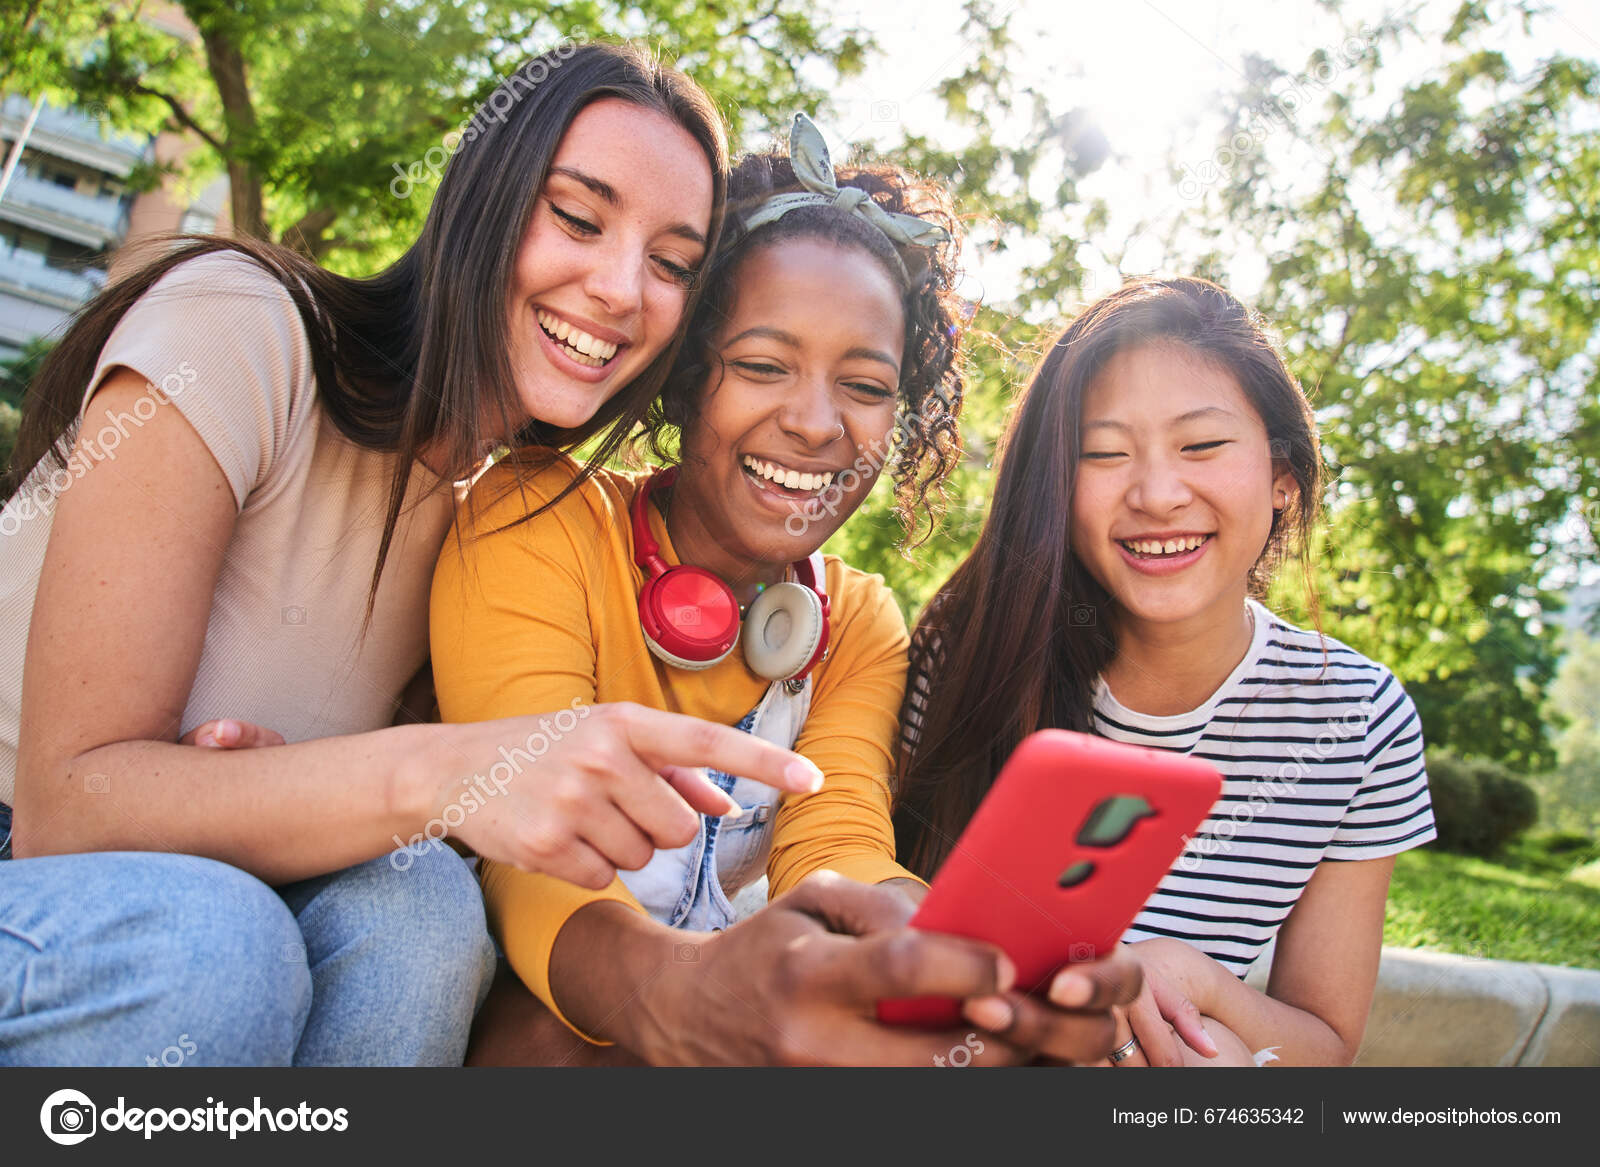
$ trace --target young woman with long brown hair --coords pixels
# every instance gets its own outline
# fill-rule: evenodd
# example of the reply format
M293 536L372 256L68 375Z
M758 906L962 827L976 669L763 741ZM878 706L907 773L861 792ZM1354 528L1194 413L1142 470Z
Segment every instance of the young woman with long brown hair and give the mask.
M1260 604L1273 569L1297 540L1302 564L1323 487L1312 409L1257 318L1220 286L1196 279L1140 279L1092 305L1051 345L1005 432L990 514L974 550L930 604L913 638L896 819L901 860L926 879L936 871L1010 752L1030 731L1051 726L1193 755L1217 765L1225 779L1223 798L1131 928L1124 951L1144 968L1146 989L1121 1019L1117 1064L1276 1061L1285 1064L1348 1062L1358 1049L1376 976L1386 890L1394 855L1434 836L1416 711L1391 672L1334 640L1292 626ZM1239 979L1274 938L1271 984L1263 995Z

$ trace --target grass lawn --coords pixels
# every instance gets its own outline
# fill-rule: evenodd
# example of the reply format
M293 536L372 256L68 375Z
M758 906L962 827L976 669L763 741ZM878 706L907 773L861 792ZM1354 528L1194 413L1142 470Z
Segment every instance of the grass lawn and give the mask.
M1492 861L1420 848L1398 856L1386 911L1385 943L1391 946L1426 949L1488 958L1600 969L1600 842L1574 846L1569 836L1567 844L1547 838L1518 841Z

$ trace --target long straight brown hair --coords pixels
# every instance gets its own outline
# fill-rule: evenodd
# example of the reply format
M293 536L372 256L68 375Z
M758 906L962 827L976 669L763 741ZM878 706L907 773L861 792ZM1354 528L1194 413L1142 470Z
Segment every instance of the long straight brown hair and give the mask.
M975 548L926 608L913 637L913 661L928 671L929 693L913 747L902 753L894 818L899 859L923 878L932 878L1008 757L1027 734L1044 727L1090 731L1094 682L1116 651L1111 598L1071 551L1071 528L1084 396L1114 354L1151 343L1179 344L1234 376L1266 426L1275 474L1290 472L1298 485L1297 499L1275 515L1267 541L1251 573L1251 592L1261 596L1291 539L1296 539L1309 583L1309 556L1305 539L1321 502L1321 456L1311 407L1259 319L1223 288L1202 279L1138 279L1092 305L1054 342L1020 399L1002 440L991 508Z
M683 332L632 383L613 396L581 427L561 431L535 419L519 427L511 421L521 413L509 360L508 297L516 255L561 140L578 112L595 100L611 96L662 114L683 127L703 149L713 180L712 247L720 229L728 166L725 129L711 99L693 81L634 46L593 43L553 51L525 62L502 87L517 97L507 110L482 106L458 141L416 242L388 269L365 280L339 276L280 246L244 239L187 236L164 255L111 286L82 309L33 382L25 398L23 422L2 489L8 498L46 458L63 467L70 453L73 427L101 351L125 313L174 267L199 255L230 250L252 259L284 285L308 333L320 403L337 429L356 445L396 453L382 537L369 588L368 617L420 450L429 446L451 480L466 476L495 441L568 449L604 433L584 472L610 457L644 415L672 365ZM696 292L692 290L683 320L692 314Z

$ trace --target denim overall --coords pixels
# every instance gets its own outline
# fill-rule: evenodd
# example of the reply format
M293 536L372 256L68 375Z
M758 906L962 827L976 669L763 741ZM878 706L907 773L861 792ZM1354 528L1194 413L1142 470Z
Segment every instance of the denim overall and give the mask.
M739 898L738 906L731 902L742 891L764 878L774 822L782 795L771 786L708 769L708 777L742 808L738 813L722 818L702 817L697 837L684 847L658 851L642 870L619 872L620 878L654 919L673 927L696 931L723 930L751 910L750 894ZM735 728L792 750L809 713L813 680L808 674L797 694L784 682L772 682L758 705ZM820 589L824 577L821 555L813 555L813 570Z

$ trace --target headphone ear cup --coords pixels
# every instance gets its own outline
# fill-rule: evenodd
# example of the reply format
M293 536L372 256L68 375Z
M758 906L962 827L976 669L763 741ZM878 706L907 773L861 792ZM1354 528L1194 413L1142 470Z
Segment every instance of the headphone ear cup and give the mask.
M673 666L693 670L707 669L724 659L739 640L741 631L738 604L727 585L711 573L692 566L677 566L646 581L639 598L639 617L646 644L654 655Z
M800 583L782 582L765 589L751 605L745 619L744 646L745 658L752 671L768 680L779 681L791 679L805 671L820 653L828 628L818 593Z

